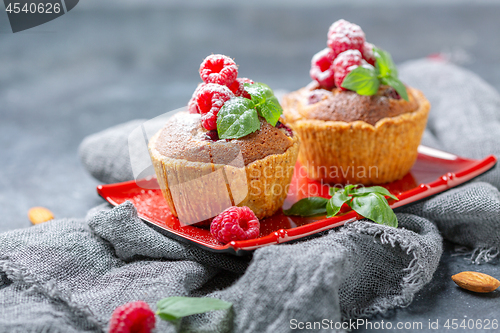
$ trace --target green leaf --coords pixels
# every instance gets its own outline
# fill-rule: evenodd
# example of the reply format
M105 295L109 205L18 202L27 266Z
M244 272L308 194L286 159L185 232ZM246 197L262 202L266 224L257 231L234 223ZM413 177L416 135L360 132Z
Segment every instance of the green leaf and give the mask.
M350 195L356 191L356 187L359 185L349 184L351 185L346 185L344 188L344 192L348 195Z
M373 51L376 61L376 68L379 73L380 77L386 77L391 76L397 78L398 76L398 72L390 54L388 52L378 48L374 46Z
M329 194L332 196L337 192L341 190L343 190L343 188L334 187L330 187L329 190Z
M369 193L366 195L355 197L353 199L350 203L351 208L361 215L377 223L386 225L394 227L398 226L397 218L393 211L389 206L387 201L383 195L378 193Z
M250 100L242 97L234 97L224 103L224 105L217 115L217 126L218 134L221 139L233 139L242 137L252 133L260 129L260 123L257 112L254 107L254 103Z
M246 90L250 95L252 100L255 104L255 106L260 106L258 105L264 104L267 98L274 96L274 94L271 88L267 85L263 83L256 82L254 83L244 83L245 92Z
M374 186L370 187L362 187L355 190L351 193L355 196L359 195L363 195L369 193L378 193L396 200L400 200L398 198L389 192L386 188L379 186Z
M346 194L345 191L337 191L328 202L326 207L327 213L327 217L332 217L336 215L340 210L343 204L352 198Z
M245 90L250 94L251 98L254 103L259 115L265 118L267 122L274 126L275 126L283 112L282 108L270 87L263 83L256 82L252 84L250 83L244 83Z
M272 97L267 98L264 104L257 106L257 110L258 110L260 115L265 118L267 122L271 124L272 126L276 126L277 123L283 111L283 110L276 97L272 95Z
M304 216L303 217L323 215L327 213L326 207L328 199L321 197L309 197L300 200L293 205L290 209L282 211L286 215Z
M342 84L342 87L351 90L355 91L361 95L367 95L367 96L376 94L379 88L380 82L377 76L377 73L373 67L366 68L360 66L351 71L345 78Z
M400 80L395 77L383 77L385 78L381 78L381 82L394 88L397 92L404 100L409 101L409 100L406 87Z
M186 316L203 313L214 310L221 310L230 308L233 304L218 299L212 298L184 297L170 297L160 300L157 304L157 310L156 314L166 321L175 321Z

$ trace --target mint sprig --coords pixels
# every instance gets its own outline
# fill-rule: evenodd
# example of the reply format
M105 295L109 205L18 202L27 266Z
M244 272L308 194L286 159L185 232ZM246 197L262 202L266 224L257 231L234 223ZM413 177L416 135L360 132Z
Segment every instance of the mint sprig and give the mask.
M233 139L242 137L252 133L260 129L260 123L254 103L249 99L241 97L235 97L225 102L225 103L217 115L217 130L220 139Z
M251 99L240 97L234 97L224 103L217 116L217 130L220 139L237 139L252 133L260 129L260 123L259 116L265 118L272 126L276 126L283 111L271 88L265 84L256 82L257 83L244 83L245 90L250 94Z
M157 302L157 310L156 314L160 316L161 319L175 323L180 319L190 315L204 313L210 311L227 309L231 307L233 303L226 302L219 299L212 298L184 297L168 297Z
M363 217L367 218L377 223L394 227L398 227L398 221L396 216L390 207L386 198L386 196L398 201L398 198L392 194L386 189L379 186L357 188L356 185L348 185L341 189L333 187L329 190L331 197L329 200L321 197L311 197L303 199L294 204L289 210L285 210L284 215L314 216L326 211L327 217L332 217L338 214L345 203Z
M283 211L285 215L304 216L304 217L311 216L323 215L327 213L326 205L328 201L328 199L321 197L309 197L300 200L296 203L289 209Z
M409 100L407 91L405 86L398 78L398 72L390 54L386 51L374 47L373 52L376 59L375 66L365 66L367 67L360 66L351 71L345 78L342 84L342 87L356 92L361 95L373 95L377 93L380 84L384 84L393 87L402 98L407 101Z
M274 93L271 88L267 85L263 83L255 82L257 83L244 83L244 87L246 92L251 96L251 99L254 103L259 115L266 119L267 122L274 126L275 126L283 112L283 110L279 103L278 99L274 95Z

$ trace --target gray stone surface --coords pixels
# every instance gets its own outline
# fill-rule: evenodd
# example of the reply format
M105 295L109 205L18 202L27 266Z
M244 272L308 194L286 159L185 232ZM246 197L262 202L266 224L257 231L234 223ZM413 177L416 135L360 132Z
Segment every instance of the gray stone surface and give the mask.
M199 80L197 68L202 59L210 53L222 53L232 56L239 65L241 75L265 82L275 88L292 90L307 84L310 57L325 46L327 29L335 19L344 18L361 25L369 41L390 51L397 62L426 56L433 53L444 52L457 62L477 73L500 91L500 19L500 5L493 1L483 1L478 5L446 2L442 5L393 1L374 2L362 1L332 5L316 0L310 7L298 1L278 5L262 1L240 5L223 1L208 5L199 1L194 8L191 3L150 1L143 7L131 1L122 4L119 0L104 4L97 1L81 1L70 13L43 25L20 33L12 34L4 11L0 11L0 209L0 231L29 226L26 211L33 206L44 206L52 210L56 217L83 217L88 209L103 201L96 196L95 186L99 184L83 170L77 156L78 145L85 136L119 123L138 118L150 118L185 105ZM447 243L447 249L434 279L407 309L392 311L384 320L394 322L439 320L442 324L447 319L492 319L499 314L495 307L500 294L476 295L456 288L449 276L463 270L478 270L499 277L498 265L469 266L461 257L452 257L451 245Z

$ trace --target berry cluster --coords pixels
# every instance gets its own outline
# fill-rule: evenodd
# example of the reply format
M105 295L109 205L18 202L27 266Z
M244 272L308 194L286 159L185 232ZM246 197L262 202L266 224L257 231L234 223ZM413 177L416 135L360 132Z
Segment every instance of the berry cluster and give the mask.
M194 92L188 104L188 109L190 113L197 113L201 114L202 125L209 131L217 129L217 114L226 101L236 96L241 97L250 98L250 96L244 89L243 83L255 83L247 78L237 78L238 70L236 63L230 58L223 55L217 54L206 57L200 66L199 72L203 83L200 83Z
M317 81L321 87L330 90L336 87L342 90L346 90L341 85L345 77L356 67L370 64L372 67L375 63L375 58L373 54L373 45L366 42L364 33L361 28L357 25L341 19L333 23L330 27L328 33L328 39L327 43L328 47L315 54L312 59L310 73L311 78Z

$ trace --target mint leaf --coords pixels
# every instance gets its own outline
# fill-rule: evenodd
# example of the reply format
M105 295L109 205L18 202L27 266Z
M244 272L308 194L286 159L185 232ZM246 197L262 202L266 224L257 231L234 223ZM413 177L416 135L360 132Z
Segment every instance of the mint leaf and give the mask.
M367 96L376 94L378 90L380 83L379 79L378 79L376 70L372 67L368 68L360 66L351 71L345 78L342 84L342 87L351 90L356 91L360 95L365 95Z
M156 314L160 316L163 320L174 322L183 317L195 314L198 314L214 310L221 310L230 308L233 304L218 299L212 298L184 297L168 297L157 302L157 310Z
M369 193L366 195L358 196L353 198L353 199L350 203L351 208L361 215L377 223L386 225L394 227L398 226L397 218L393 211L389 206L387 201L383 195L378 193Z
M267 122L274 126L275 126L279 119L283 111L283 110L278 100L275 96L271 88L265 84L257 82L252 84L250 83L244 83L245 90L250 94L251 98L254 103L259 115L266 119Z
M290 209L282 211L286 215L292 215L305 217L312 216L324 215L327 211L326 207L328 199L321 197L309 197L300 200L293 205Z
M355 188L359 185L349 184L344 187L344 190L347 195L350 195L355 192Z
M259 106L265 102L267 98L274 96L274 94L271 88L267 85L263 83L257 82L253 83L244 83L245 91L247 91L250 95L252 100L255 104L255 106Z
M258 110L260 115L265 118L267 122L271 124L272 126L276 126L277 123L283 111L283 110L279 103L277 98L274 96L267 98L265 102L259 106L257 106L257 110Z
M409 97L408 96L406 87L398 78L394 77L383 77L382 79L381 77L381 82L394 88L397 92L404 100L409 101Z
M337 192L344 189L336 187L330 187L329 190L329 194L332 196Z
M346 194L345 191L337 191L328 202L326 207L327 213L327 217L332 217L336 215L340 210L343 204L352 198Z
M380 75L379 77L386 77L391 76L397 78L398 76L398 72L390 54L388 52L378 48L374 46L373 51L376 61L376 68Z
M400 200L398 198L389 192L386 188L379 186L373 186L371 187L365 187L359 188L353 191L354 196L355 195L363 195L369 193L378 193L396 200Z
M217 130L220 139L233 139L242 137L252 133L260 129L260 123L257 112L254 107L254 103L250 100L242 97L234 97L224 103L224 105L217 115Z

